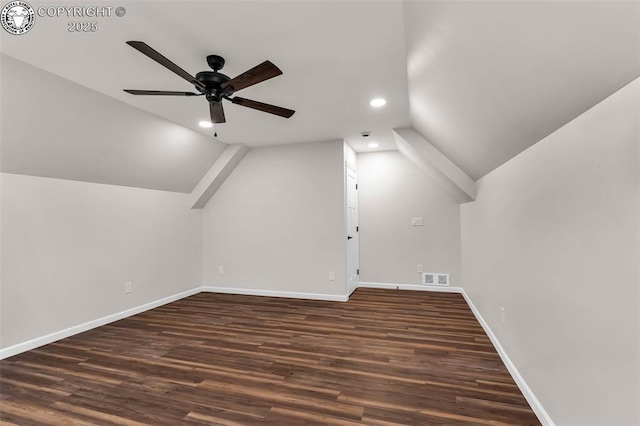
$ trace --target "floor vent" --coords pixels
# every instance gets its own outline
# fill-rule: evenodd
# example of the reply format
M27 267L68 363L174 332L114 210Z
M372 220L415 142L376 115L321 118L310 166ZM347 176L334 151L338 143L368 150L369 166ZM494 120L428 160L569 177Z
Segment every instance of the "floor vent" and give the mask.
M449 286L450 284L449 278L449 274L439 273L434 273L424 272L423 277L422 284L426 285L435 286Z

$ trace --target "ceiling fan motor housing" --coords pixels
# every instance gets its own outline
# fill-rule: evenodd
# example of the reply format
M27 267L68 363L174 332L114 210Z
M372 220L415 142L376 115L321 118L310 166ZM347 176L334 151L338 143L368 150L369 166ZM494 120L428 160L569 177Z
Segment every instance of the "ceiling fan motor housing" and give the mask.
M230 80L230 77L215 71L203 71L196 74L196 79L205 85L207 89L203 89L196 87L200 92L205 94L208 100L218 102L221 100L224 91L221 87L222 84Z

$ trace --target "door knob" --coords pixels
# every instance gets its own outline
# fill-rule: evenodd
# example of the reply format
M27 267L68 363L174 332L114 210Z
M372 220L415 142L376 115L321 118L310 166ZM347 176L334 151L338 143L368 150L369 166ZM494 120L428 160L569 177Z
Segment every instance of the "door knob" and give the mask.
M348 236L347 239L349 240L353 238L352 236Z

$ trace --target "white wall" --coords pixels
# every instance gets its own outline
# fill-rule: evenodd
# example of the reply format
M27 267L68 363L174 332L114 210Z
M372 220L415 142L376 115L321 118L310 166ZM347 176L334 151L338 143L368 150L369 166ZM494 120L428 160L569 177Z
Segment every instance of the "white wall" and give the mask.
M404 9L404 22L411 127L474 179L478 179L551 133L640 75L640 2L623 0L569 1L515 1L493 0L469 1L431 1L407 0L402 2Z
M639 154L640 81L636 80L557 131L480 180L477 202L461 205L463 286L543 406L558 425L640 425L640 341ZM505 307L506 323L500 323L499 306Z
M2 207L1 228L1 283L0 346L4 348L198 287L201 282L201 211L190 210L189 195L176 193L2 173L1 178ZM124 284L128 281L133 282L133 292L125 295Z
M208 286L287 293L316 294L345 296L346 292L344 200L344 158L342 141L323 142L251 149L203 210L203 285ZM335 281L327 280L330 269L335 272ZM224 275L218 275L218 266L224 267Z
M451 286L460 286L460 232L459 205L444 189L397 151L358 154L359 189L360 280L365 282L421 284L421 275L417 271L417 265L422 264L425 272L450 273ZM423 217L423 227L411 227L411 217Z
M1 143L2 155L0 164L2 172L189 193L226 148L224 143L171 122L100 93L5 55L1 55L2 113ZM150 102L168 102L178 109L195 99L184 97L148 97ZM203 113L207 112L203 101Z

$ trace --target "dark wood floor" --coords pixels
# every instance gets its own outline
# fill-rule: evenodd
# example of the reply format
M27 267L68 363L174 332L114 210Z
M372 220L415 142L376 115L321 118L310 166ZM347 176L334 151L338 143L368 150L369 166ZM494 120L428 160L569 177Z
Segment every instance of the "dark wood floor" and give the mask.
M261 424L328 425L540 424L460 294L367 289L358 289L347 303L202 293L7 359L0 362L0 423L21 425L76 424L132 425Z

